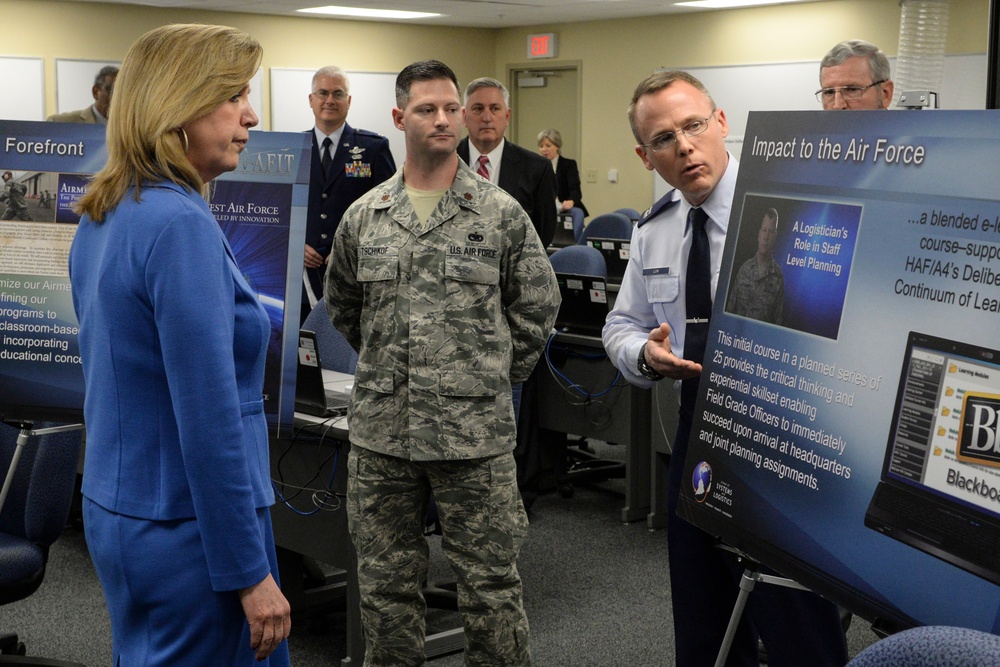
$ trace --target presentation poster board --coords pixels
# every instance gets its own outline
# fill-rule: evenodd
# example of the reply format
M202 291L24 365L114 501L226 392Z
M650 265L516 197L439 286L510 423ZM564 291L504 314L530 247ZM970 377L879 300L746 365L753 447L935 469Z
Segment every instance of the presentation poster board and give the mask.
M681 515L754 557L868 619L894 626L940 623L1000 632L1000 482L998 420L1000 397L1000 199L994 177L1000 166L1000 116L997 111L827 112L751 112L718 285L680 503ZM768 246L758 231L771 208L778 216L771 277L753 299L733 299L741 268ZM899 492L903 506L890 510L880 507L888 491ZM779 314L763 305L780 303Z
M0 172L12 171L12 182L21 186L23 205L12 206L9 199L0 203L0 318L0 417L7 419L38 419L69 422L82 420L84 387L67 261L79 217L72 209L90 178L107 162L103 127L79 124L0 121ZM254 133L237 170L224 174L214 181L210 205L250 286L255 289L270 318L271 332L264 386L265 412L272 427L290 426L293 417L297 345L309 169L307 137L300 133Z

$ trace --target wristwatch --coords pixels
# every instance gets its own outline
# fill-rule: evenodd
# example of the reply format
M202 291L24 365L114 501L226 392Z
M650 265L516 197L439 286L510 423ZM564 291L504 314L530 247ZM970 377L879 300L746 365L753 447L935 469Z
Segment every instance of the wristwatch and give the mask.
M644 343L639 352L637 363L637 369L642 376L650 380L655 381L661 380L665 377L653 368L646 362L645 355L646 344Z

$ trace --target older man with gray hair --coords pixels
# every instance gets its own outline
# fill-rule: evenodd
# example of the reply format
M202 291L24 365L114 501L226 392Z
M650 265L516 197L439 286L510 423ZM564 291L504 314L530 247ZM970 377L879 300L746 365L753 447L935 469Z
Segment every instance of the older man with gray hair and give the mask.
M304 282L301 319L305 318L311 308L323 293L323 281L335 232L345 211L353 202L395 173L396 167L387 138L374 132L352 127L346 121L351 103L348 74L340 67L327 66L318 70L313 76L309 102L315 118L315 127L309 131L312 135L312 159L307 214L307 224L304 257Z
M543 244L547 247L553 239L557 215L555 176L550 162L540 155L506 140L504 135L510 121L509 93L501 82L489 77L482 77L469 82L464 94L463 121L468 131L468 137L462 140L458 147L458 154L475 172L513 196L529 216Z
M824 57L820 64L820 89L815 94L825 110L866 110L887 109L892 99L894 87L887 57L877 46L862 40L848 40L835 45Z

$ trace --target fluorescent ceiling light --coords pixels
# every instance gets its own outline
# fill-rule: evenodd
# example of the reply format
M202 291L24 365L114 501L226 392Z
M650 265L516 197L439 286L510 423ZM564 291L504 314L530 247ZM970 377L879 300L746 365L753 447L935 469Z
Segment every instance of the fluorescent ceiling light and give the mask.
M691 0L693 1L675 2L673 6L681 6L714 9L744 7L751 6L781 4L786 4L796 2L811 1L809 0Z
M309 13L371 18L394 19L417 19L441 16L441 14L435 13L409 11L376 9L353 7L326 6L296 10L305 13Z

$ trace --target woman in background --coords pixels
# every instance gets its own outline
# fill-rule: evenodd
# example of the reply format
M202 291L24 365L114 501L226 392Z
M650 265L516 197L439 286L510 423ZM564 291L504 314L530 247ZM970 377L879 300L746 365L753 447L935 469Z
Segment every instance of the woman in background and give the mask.
M561 156L562 139L559 131L555 129L547 129L539 133L537 138L540 153L551 161L556 175L557 187L557 201L560 212L566 212L573 207L581 208L585 217L590 215L582 201L581 181L576 161L565 157Z
M107 132L108 161L78 205L82 216L70 253L70 273L85 377L87 445L83 483L85 535L111 614L114 665L252 665L256 661L287 667L290 609L277 584L277 568L269 510L273 500L269 470L268 438L262 398L265 353L270 331L267 316L236 265L227 242L203 197L212 178L236 168L257 118L248 101L249 81L261 63L262 49L254 39L232 27L171 24L146 33L129 49L117 80Z

